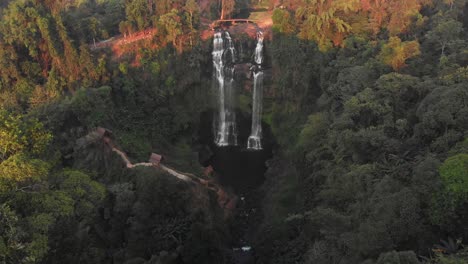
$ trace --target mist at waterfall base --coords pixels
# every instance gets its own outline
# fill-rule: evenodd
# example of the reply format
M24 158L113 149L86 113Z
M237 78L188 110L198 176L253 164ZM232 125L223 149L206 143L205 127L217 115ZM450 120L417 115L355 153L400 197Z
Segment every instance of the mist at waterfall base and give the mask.
M263 122L263 146L262 150L253 151L246 148L247 141L250 135L251 121L251 116L247 113L243 113L237 109L236 113L238 128L238 146L227 146L221 147L215 144L212 126L213 119L217 117L216 109L214 109L203 112L200 118L201 123L199 133L199 143L209 148L211 152L211 158L204 161L203 166L212 166L219 177L221 184L232 187L238 194L259 186L264 182L264 175L267 168L265 162L272 157L272 149L274 145L274 138L268 125Z
M212 153L211 157L204 165L212 165L222 184L232 187L238 192L242 192L260 185L263 181L266 168L265 161L271 157L271 134L267 125L262 122L263 81L264 77L262 68L263 58L263 33L258 31L255 48L249 51L252 55L249 62L240 60L233 41L235 37L230 35L228 31L216 31L213 37L213 48L212 52L213 64L212 90L213 96L213 108L201 115L200 143L209 146ZM250 65L251 94L252 100L251 113L241 111L237 106L237 97L240 91L239 81L235 72L235 64Z

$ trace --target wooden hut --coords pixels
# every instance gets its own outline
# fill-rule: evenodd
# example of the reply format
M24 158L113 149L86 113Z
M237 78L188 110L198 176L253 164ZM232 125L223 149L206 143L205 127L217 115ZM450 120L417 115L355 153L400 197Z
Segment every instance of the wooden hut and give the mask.
M97 127L96 132L102 137L109 137L109 139L112 135L112 131L109 130L105 128L101 127Z
M212 174L214 170L212 166L210 165L204 168L204 175L206 176L210 176Z
M154 153L152 153L149 159L149 162L153 164L155 166L159 166L160 164L164 159L165 158L161 155Z
M112 143L112 131L109 130L105 128L101 127L97 127L96 130L96 132L101 139L107 144L110 144L108 145L113 146Z

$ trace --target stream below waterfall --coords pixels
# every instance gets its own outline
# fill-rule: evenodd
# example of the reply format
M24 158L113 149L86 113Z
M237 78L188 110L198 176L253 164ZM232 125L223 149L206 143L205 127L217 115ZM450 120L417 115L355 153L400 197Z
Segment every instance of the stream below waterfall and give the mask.
M266 171L266 161L272 157L273 138L269 126L262 121L263 107L264 71L264 33L258 30L254 46L251 39L243 45L242 40L224 30L216 30L213 35L212 62L212 108L202 113L200 119L199 142L206 153L200 153L204 158L199 161L205 166L212 166L217 181L226 188L236 194L239 199L237 205L227 223L230 231L229 251L225 254L230 263L237 264L254 263L254 254L255 250L252 246L253 237L258 226L261 221L261 209L260 204L262 199L259 188L264 181L264 175ZM238 105L240 92L251 98L250 109L242 108ZM238 70L243 71L239 74Z
M207 111L201 115L201 128L199 136L200 141L210 152L210 158L203 163L204 166L212 166L217 179L221 185L234 192L239 198L237 206L232 215L227 223L230 233L229 250L225 255L230 261L226 263L239 264L247 264L254 263L255 248L252 247L252 243L256 230L262 219L261 210L262 193L259 190L265 179L264 176L267 169L266 165L266 161L272 158L272 150L274 143L269 125L263 124L264 144L262 150L251 150L242 145L221 147L215 144L213 131L211 126L213 118L216 118L214 111ZM246 142L250 134L250 128L251 120L249 114L238 112L236 116L239 128L238 135L239 142Z
M265 162L272 157L270 144L260 151L255 151L243 149L237 146L229 147L214 147L212 158L210 162L219 178L222 185L233 190L239 199L235 210L228 223L231 240L228 242L230 251L227 256L232 264L247 264L254 263L254 257L255 249L252 245L255 233L262 219L261 208L262 195L258 188L264 183L264 175L267 169Z

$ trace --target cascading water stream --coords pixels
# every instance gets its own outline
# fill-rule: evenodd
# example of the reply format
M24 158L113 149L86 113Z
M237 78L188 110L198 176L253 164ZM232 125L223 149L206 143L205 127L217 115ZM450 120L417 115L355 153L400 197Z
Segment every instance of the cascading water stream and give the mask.
M260 68L263 62L263 41L264 39L263 32L259 31L257 34L257 43L255 51L254 59L256 64L257 64Z
M231 56L231 62L234 63L235 63L235 49L234 44L230 35L229 32L225 31L224 34L225 32L226 43L227 49L229 49Z
M261 66L263 62L263 34L260 30L257 35L257 43L254 56L254 60L256 65L253 68L254 84L253 95L252 124L251 133L248 139L247 148L254 150L262 150L261 138L262 140L262 126L261 122L263 105L262 107L263 97L263 72Z
M253 100L252 119L252 123L251 134L248 139L248 144L247 149L260 150L262 149L261 141L262 135L262 127L261 122L262 112L263 90L263 71L258 71L254 73L254 83Z
M234 104L234 69L233 64L235 61L235 47L229 34L226 30L225 32L216 32L214 35L214 45L212 54L213 58L214 72L214 83L217 96L219 109L218 116L214 123L215 135L215 143L219 146L237 145L237 135L236 118Z

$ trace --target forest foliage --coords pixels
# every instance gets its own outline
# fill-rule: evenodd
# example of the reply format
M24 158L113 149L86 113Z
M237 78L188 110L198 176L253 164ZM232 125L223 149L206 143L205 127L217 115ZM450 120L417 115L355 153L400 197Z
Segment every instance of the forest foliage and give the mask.
M468 28L467 1L283 1L283 7L273 11L274 39L270 48L274 68L279 74L275 74L273 88L276 98L271 124L285 159L290 160L291 164L271 170L267 181L276 192L266 196L265 207L272 203L276 204L275 212L267 210L266 215L275 217L265 221L256 246L261 248L261 263L417 263L423 262L448 263L464 263L468 261L460 243L467 240L466 230L468 201L465 194L467 178L466 156L467 128L467 40L465 32ZM445 243L450 238L452 242L434 248L440 239ZM432 257L426 255L431 248L435 250ZM291 189L297 194L291 199Z
M192 133L190 114L199 111L201 98L196 101L201 80L199 41L196 33L199 23L199 9L194 1L29 1L15 0L1 5L0 38L0 202L0 263L117 263L145 261L169 263L181 258L190 264L208 258L216 259L222 256L218 249L224 229L218 225L221 214L213 204L211 195L205 190L177 182L169 176L151 169L133 171L124 169L122 163L102 145L84 140L87 133L100 125L113 130L119 143L132 159L144 162L152 151L174 154L168 164L177 163L181 168L197 172L201 169L193 162L196 158L189 146ZM140 55L139 64L136 68L128 57L117 59L110 49L95 49L96 44L121 33L126 34L155 27L160 33L154 40L159 47L135 46ZM182 47L195 50L184 55L174 51ZM193 41L181 42L182 37Z
M112 130L116 141L134 162L146 160L151 152L168 153L168 163L193 172L200 170L195 151L202 112L209 108L206 89L210 86L211 45L199 38L206 19L237 16L258 1L132 0L12 0L0 2L0 263L229 263L225 253L230 235L212 193L177 181L161 172L149 169L126 169L117 156L101 143L87 140L87 133L100 125ZM271 60L272 86L266 88L265 116L277 143L274 160L279 161L270 167L264 187L263 220L255 235L254 246L257 263L466 263L468 210L468 37L468 5L466 0L284 0L270 4L273 19L272 40L266 40L267 58ZM146 44L131 46L132 55L117 56L111 48L97 48L98 43L118 37L126 39L151 30L158 32Z

